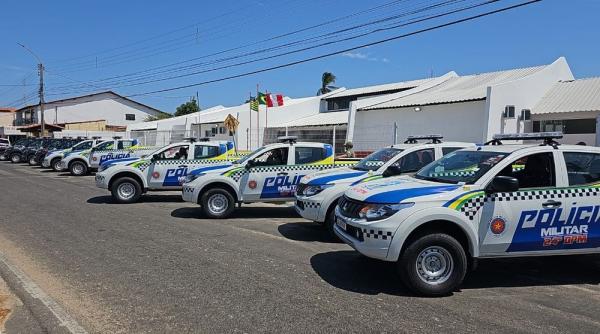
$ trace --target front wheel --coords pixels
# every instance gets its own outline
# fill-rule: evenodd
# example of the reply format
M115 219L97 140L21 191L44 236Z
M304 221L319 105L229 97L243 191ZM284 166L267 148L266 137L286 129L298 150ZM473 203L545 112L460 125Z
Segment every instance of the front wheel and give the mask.
M139 182L132 178L126 177L122 177L114 182L111 188L112 197L114 198L117 203L126 204L137 202L141 196L142 192L141 186Z
M200 204L205 215L210 218L217 219L223 219L229 217L235 208L235 201L233 197L230 192L223 189L214 188L207 191L201 196Z
M400 275L404 283L414 292L426 296L440 296L447 295L454 291L462 282L465 276L468 265L466 255L462 246L456 239L449 235L440 233L436 233L423 236L414 241L408 246L399 260L398 267Z
M11 162L14 163L20 163L21 161L21 156L18 154L15 154L11 155Z
M88 171L87 165L84 162L80 161L74 161L69 164L69 170L72 176L80 176L87 175Z
M37 160L36 162L35 156L33 156L29 158L29 162L28 160L30 166L34 166L37 165Z
M336 235L334 230L335 220L335 208L337 204L338 203L334 203L327 213L327 216L325 220L324 227L326 228L329 235L332 240L338 242L342 242L342 240Z
M51 167L54 171L59 172L60 170L59 163L60 165L61 159L59 158L54 158L51 162Z

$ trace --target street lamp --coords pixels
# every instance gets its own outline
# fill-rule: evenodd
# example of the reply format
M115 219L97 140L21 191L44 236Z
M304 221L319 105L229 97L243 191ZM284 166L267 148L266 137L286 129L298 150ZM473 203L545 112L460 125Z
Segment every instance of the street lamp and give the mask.
M38 61L38 70L40 79L39 94L39 107L40 111L41 133L42 138L45 134L44 107L44 82L43 78L44 72L44 66L41 58L36 55L31 49L22 44L17 42L17 44L24 48L27 51Z

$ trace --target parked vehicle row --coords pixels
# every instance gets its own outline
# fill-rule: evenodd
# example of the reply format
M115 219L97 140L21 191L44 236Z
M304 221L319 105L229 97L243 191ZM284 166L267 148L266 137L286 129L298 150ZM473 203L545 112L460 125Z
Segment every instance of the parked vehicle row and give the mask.
M444 142L439 135L409 137L404 143L383 148L360 160L336 160L330 144L299 142L293 137L282 137L278 143L266 145L243 157L233 160L234 146L232 142L187 140L157 149L136 152L134 143L116 139L99 143L83 141L64 154L59 168L69 169L83 157L88 158L84 170L98 169L95 177L96 187L109 190L116 203L133 203L149 191L174 190L181 189L183 201L198 204L205 217L220 219L229 218L236 208L247 203L293 201L295 209L303 218L325 225L324 233L329 233L367 257L395 263L401 281L415 293L428 296L443 296L459 288L468 271L475 268L478 260L486 258L598 253L600 247L600 147L560 145L556 140L562 138L562 133L537 133L532 134L498 135L489 143ZM53 154L49 152L42 165L52 166ZM511 141L535 141L530 144L507 144Z

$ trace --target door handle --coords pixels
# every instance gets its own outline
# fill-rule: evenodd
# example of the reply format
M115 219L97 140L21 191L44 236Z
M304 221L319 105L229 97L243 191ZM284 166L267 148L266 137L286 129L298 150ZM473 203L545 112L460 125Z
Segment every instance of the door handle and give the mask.
M289 174L286 172L280 172L276 174L278 175L276 176L284 176Z
M178 168L186 168L189 166L185 165L182 165L178 166Z
M563 204L562 203L558 201L551 200L542 204L543 207L546 208L552 208L559 207Z

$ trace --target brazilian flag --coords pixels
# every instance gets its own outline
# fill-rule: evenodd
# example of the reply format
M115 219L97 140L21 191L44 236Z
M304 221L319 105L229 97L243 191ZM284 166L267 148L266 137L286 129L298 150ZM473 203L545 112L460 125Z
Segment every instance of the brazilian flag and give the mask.
M267 98L266 94L260 93L259 91L257 99L259 104L266 105L267 105Z

